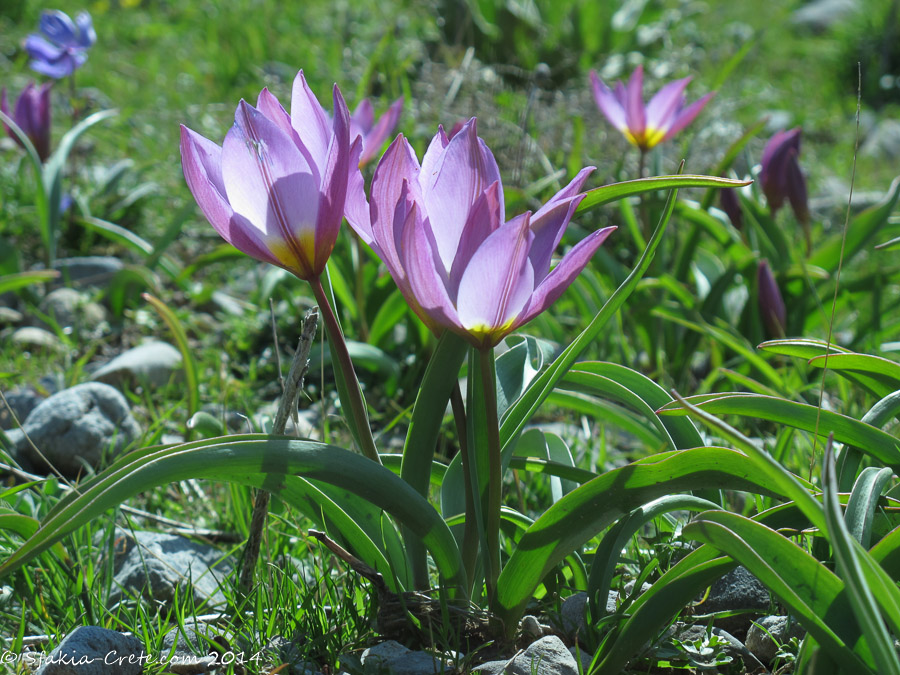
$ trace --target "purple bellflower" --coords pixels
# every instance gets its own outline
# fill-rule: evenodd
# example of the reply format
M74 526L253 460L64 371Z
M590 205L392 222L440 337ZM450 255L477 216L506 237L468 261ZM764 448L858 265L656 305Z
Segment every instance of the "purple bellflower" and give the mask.
M770 338L777 338L784 337L786 324L786 307L776 280L766 260L761 260L758 264L757 274L758 302L760 315L767 334Z
M330 121L300 71L294 81L290 115L267 89L262 89L255 108L242 100L235 113L235 121L221 147L186 127L181 126L181 152L185 179L204 215L226 241L253 258L279 266L308 281L319 278L333 249L341 225L351 171L359 174L358 166L361 141L350 142L349 112L337 85L333 88L334 120Z
M369 99L363 99L357 106L350 118L350 130L351 140L359 136L362 140L362 149L359 164L360 168L366 165L377 155L385 141L392 133L396 126L403 108L403 99L400 98L393 102L387 111L375 122L373 105Z
M0 94L0 110L14 121L29 139L40 157L41 161L45 161L50 155L50 142L51 120L50 93L51 83L46 83L38 87L33 83L29 83L21 93L16 101L14 111L11 113L5 87ZM22 146L20 139L14 134L10 128L4 125L9 136Z
M372 180L370 204L366 204L363 191L350 188L346 216L353 229L381 257L410 306L435 334L450 329L481 350L487 349L552 305L573 281L614 228L597 230L575 246L551 271L551 259L581 199L580 188L594 168L585 168L566 186L537 211L506 220L502 183L494 156L476 132L476 122L473 117L451 140L441 126L420 163L407 140L400 134L381 158Z
M40 34L35 33L28 36L25 43L25 49L32 59L30 65L33 70L56 79L67 77L84 64L87 58L87 51L96 41L96 35L90 15L86 12L80 12L73 21L67 14L58 10L47 10L42 13L39 23Z
M591 71L590 76L594 97L597 105L613 126L620 130L630 142L645 152L673 136L692 122L715 93L709 93L697 101L687 106L684 92L691 78L684 78L665 85L645 106L643 100L643 68L639 65L632 74L627 85L617 81L614 91L602 82L595 71Z
M784 204L785 198L789 201L797 219L804 227L808 225L810 219L806 183L798 161L801 133L800 126L788 131L779 131L769 140L764 149L761 160L760 182L773 216Z

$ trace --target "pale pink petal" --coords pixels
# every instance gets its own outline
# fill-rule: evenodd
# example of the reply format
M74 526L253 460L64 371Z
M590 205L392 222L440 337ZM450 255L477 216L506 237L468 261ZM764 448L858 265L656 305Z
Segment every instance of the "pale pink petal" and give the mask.
M369 99L365 98L359 102L350 119L351 129L357 130L363 136L367 135L372 129L374 122L374 107Z
M627 126L630 132L634 137L638 138L642 137L646 128L646 118L643 100L643 67L639 64L632 74L627 85L625 106Z
M364 138L364 146L362 155L360 159L360 165L366 165L377 155L385 141L393 131L396 126L403 107L403 99L399 98L393 103L385 114L381 116L377 123L374 127L370 124Z
M293 84L291 106L291 121L293 127L311 154L313 164L321 170L325 164L329 142L331 137L332 127L330 119L308 86L302 70L297 74Z
M461 278L471 258L486 239L491 234L502 225L500 210L499 195L500 186L499 182L493 182L479 198L470 211L468 219L464 227L449 275L449 285L448 290L451 298L456 298Z
M304 157L286 134L266 117L242 100L235 114L235 124L225 137L222 154L222 177L227 198L235 212L245 217L262 235L268 249L276 253L282 265L305 275L311 272L320 187Z
M429 144L423 157L422 163L421 180L423 185L427 183L430 184L436 176L438 161L449 143L450 139L445 132L442 125L439 125L438 131Z
M590 76L594 98L597 105L600 110L614 127L623 132L627 130L626 116L624 108L615 94L600 79L596 72L592 70Z
M413 149L401 134L394 141L385 153L376 168L372 181L370 196L370 209L372 236L384 254L383 259L390 269L402 268L397 251L400 240L399 225L395 226L395 212L402 195L409 193L411 199L420 203L421 198L418 187L419 183L419 165Z
M585 181L595 169L595 167L586 167L581 170L568 185L557 193L531 217L531 227L535 235L535 241L530 256L537 278L541 279L547 273L552 255L558 246L575 209L580 201L580 199L571 206L572 199L578 194ZM562 210L557 207L564 202L568 207Z
M411 202L402 226L402 240L400 248L405 278L397 283L399 287L413 298L412 307L423 321L433 332L440 333L442 328L462 329L457 312L449 298L445 284L437 266L437 257L434 239L427 221L423 219L416 204Z
M516 319L514 329L526 323L542 312L555 302L582 271L599 247L616 228L611 226L603 229L596 231L581 241L567 253L557 265L540 283L535 290L526 309Z
M333 107L334 111L333 130L326 166L321 187L319 207L315 227L315 253L314 272L319 273L323 270L337 239L345 208L348 186L349 171L352 166L358 166L358 160L351 164L351 153L355 159L359 154L362 141L358 138L354 141L352 150L350 146L349 111L337 85L333 86Z
M530 213L517 217L491 234L472 257L461 279L456 304L461 323L474 341L481 346L493 346L512 330L514 321L526 306L533 291L534 273L527 254L534 238L529 225Z
M685 101L684 91L692 78L688 77L670 83L661 88L653 97L648 104L646 110L647 120L646 118L647 127L652 130L666 130L672 124Z
M711 92L692 104L677 113L676 117L667 131L663 140L669 139L683 129L693 121L709 101L715 94L715 92Z
M235 215L225 196L225 191L221 173L222 148L188 128L181 126L181 151L184 175L188 186L205 216L217 232L230 244L252 257L265 262L280 264L266 247L258 231L241 216Z
M499 170L491 153L477 136L476 123L474 117L449 143L439 159L433 176L422 176L422 186L426 208L444 268L449 272L469 210L492 182L500 181Z

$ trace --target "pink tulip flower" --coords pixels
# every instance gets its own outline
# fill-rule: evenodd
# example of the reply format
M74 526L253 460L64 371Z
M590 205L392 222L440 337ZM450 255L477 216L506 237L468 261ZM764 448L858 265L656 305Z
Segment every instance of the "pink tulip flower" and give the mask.
M359 136L362 140L362 150L359 162L360 169L374 159L386 140L392 133L396 127L403 108L403 99L399 98L395 101L376 123L374 117L374 107L369 99L363 99L357 106L350 118L350 130L351 140Z
M357 173L361 141L351 144L349 113L337 85L333 90L335 119L330 121L300 72L294 80L290 115L266 88L261 91L256 108L241 100L235 114L235 122L221 147L186 127L181 127L181 153L185 178L204 215L226 241L253 258L279 266L308 281L319 278L333 249L341 225L351 170Z
M430 329L439 335L445 328L457 332L477 348L488 349L553 304L581 271L614 227L594 232L570 250L551 271L551 259L581 199L580 188L595 167L587 167L534 214L529 212L506 221L502 183L494 156L476 132L474 117L451 140L440 127L420 163L407 140L400 134L390 146L376 168L371 187L371 203L367 204L361 191L351 189L345 217L356 232L381 257L410 306Z
M617 81L615 92L602 82L595 71L591 71L590 76L594 97L597 105L613 126L620 130L630 142L645 152L672 137L692 122L715 93L708 94L686 107L685 89L692 78L681 79L666 85L645 105L643 101L643 68L639 65L632 74L627 85Z

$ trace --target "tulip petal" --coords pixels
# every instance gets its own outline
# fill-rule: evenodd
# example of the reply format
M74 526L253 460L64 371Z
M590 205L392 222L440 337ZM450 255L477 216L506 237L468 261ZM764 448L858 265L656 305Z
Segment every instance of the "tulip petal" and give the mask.
M698 115L715 94L715 92L710 92L697 101L696 101L677 113L675 117L662 140L667 140L689 125Z
M499 170L492 154L477 135L474 117L449 143L439 159L433 176L423 176L422 183L426 208L444 268L449 272L471 207L492 182L500 181ZM503 201L500 197L501 221L503 218Z
M228 200L235 212L247 218L262 234L267 246L284 266L306 279L313 274L313 257L319 198L319 180L299 150L285 133L265 116L242 100L235 114L235 123L224 139L222 157L222 176Z
M500 183L494 181L478 199L469 212L450 271L448 289L451 299L456 298L462 276L474 254L487 238L491 234L501 226L499 195Z
M652 98L646 107L646 119L647 127L652 130L666 130L674 121L678 110L684 105L685 99L684 92L692 78L688 77L670 83L661 88Z
M627 130L626 116L625 110L617 97L600 79L596 72L592 70L590 76L594 98L597 105L600 110L614 127L623 132Z
M401 199L405 203L408 198L421 205L421 192L419 188L419 166L414 151L402 133L394 141L385 153L376 168L372 181L370 195L370 210L373 238L384 254L383 259L389 269L402 269L398 251L401 240L403 222L396 222L395 212Z
M436 333L440 333L443 326L450 326L462 329L458 314L450 299L442 276L439 271L440 263L433 234L427 220L423 220L421 212L415 202L407 202L409 206L402 223L398 223L401 234L400 254L402 258L402 266L405 276L399 281L394 277L411 306L427 326Z
M427 183L430 184L437 175L437 166L440 158L450 141L441 124L439 125L438 131L429 144L423 157L421 168L421 180L423 185Z
M357 105L350 119L351 129L363 136L366 136L371 131L374 124L374 109L373 105L369 99L365 98Z
M516 320L513 329L527 323L554 303L571 284L589 262L591 258L600 246L617 227L608 227L594 232L571 249L537 287L531 296L529 304Z
M268 251L257 230L243 218L234 214L225 196L225 190L221 172L222 148L188 128L181 126L181 152L184 174L188 186L205 216L212 226L227 242L256 259L275 264L280 264L274 256Z
M538 280L543 278L549 270L550 261L562 238L566 228L581 200L572 201L578 194L585 181L595 169L595 167L586 167L581 170L568 185L557 193L531 217L531 228L535 235L535 240L530 253L531 262ZM565 203L566 207L560 210L559 206Z
M345 102L338 87L334 84L333 93L333 108L334 112L333 133L321 185L320 199L315 227L315 253L314 272L320 273L324 268L335 244L343 217L348 187L349 169L353 166L357 166L362 140L356 138L351 151L349 113ZM355 163L350 163L351 153L356 159Z
M627 127L631 134L636 138L642 138L646 129L646 119L645 110L643 102L643 66L639 64L630 77L625 93L625 107Z
M370 207L366 197L364 179L357 160L356 164L351 164L349 168L348 183L344 214L350 226L362 240L366 244L372 248L381 257L381 249L374 240L370 215Z
M363 152L360 159L360 164L365 165L372 160L381 148L387 138L392 132L396 126L403 107L403 99L401 98L396 100L374 126L370 123L368 127L364 127L367 131L364 140L364 145Z
M534 272L528 257L528 252L533 240L529 222L531 214L527 213L517 217L491 234L472 257L461 279L456 305L460 320L465 329L480 346L493 346L512 330L516 318L527 305L533 291Z
M308 150L311 154L315 166L321 170L325 164L332 128L331 122L324 110L310 89L301 70L295 78L292 89L291 112L292 125Z

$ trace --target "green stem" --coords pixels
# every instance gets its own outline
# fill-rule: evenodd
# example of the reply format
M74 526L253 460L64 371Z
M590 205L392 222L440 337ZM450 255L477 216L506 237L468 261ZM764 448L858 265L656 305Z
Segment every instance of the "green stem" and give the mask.
M321 313L327 335L341 403L352 434L359 448L365 456L380 464L380 460L369 425L365 403L341 329L319 277L315 277L310 282Z
M486 564L486 588L489 608L493 608L496 600L497 582L500 571L500 521L502 489L502 469L496 391L496 378L494 364L493 348L479 349L481 380L483 391L484 413L486 421L489 473L487 479L488 483L485 519Z
M450 400L459 442L462 471L464 477L465 509L466 514L462 546L462 555L464 567L471 584L474 580L477 562L478 536L478 530L474 515L475 511L474 497L470 478L471 464L467 434L466 412L459 385L458 380L451 392ZM467 589L470 594L472 589Z

